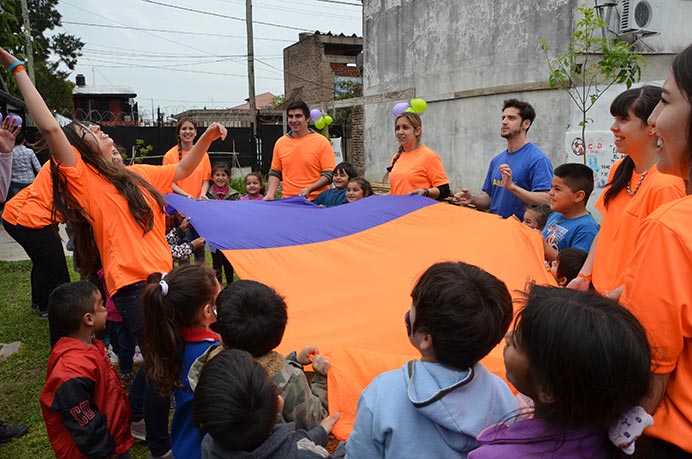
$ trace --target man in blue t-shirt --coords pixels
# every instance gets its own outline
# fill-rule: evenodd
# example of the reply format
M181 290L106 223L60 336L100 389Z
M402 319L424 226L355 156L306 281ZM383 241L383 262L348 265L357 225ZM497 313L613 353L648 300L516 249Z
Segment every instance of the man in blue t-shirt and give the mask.
M461 205L472 205L481 210L487 210L504 218L514 215L522 221L525 206L536 204L549 204L548 191L551 185L553 167L548 157L537 146L527 141L527 133L535 118L535 111L529 103L513 99L504 100L502 116L501 136L507 140L507 149L492 159L488 171L481 193L474 196L466 187L454 196Z

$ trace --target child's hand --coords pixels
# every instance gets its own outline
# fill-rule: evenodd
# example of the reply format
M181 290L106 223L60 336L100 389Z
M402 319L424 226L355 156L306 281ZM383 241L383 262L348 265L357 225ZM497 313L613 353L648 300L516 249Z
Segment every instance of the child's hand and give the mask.
M15 144L16 135L18 134L21 129L22 125L15 122L13 117L7 116L2 123L2 127L0 130L0 152L7 153L11 153Z
M325 430L328 435L331 431L333 427L338 420L340 416L340 413L336 413L332 416L330 416L322 420L320 424Z
M312 363L315 356L319 354L319 348L315 345L308 345L301 350L297 355L297 361L302 365L308 365Z
M180 228L182 232L186 232L189 231L190 227L190 218L186 216L180 225Z
M320 374L327 377L328 370L330 366L330 360L320 355L316 355L313 360L312 365L315 372Z
M204 247L205 243L205 239L201 237L200 238L194 239L191 243L192 248L196 251L201 249Z

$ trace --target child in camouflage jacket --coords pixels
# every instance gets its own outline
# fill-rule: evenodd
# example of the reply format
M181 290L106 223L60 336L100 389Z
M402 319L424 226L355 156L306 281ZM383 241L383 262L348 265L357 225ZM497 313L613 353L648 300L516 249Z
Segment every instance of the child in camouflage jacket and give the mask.
M297 429L309 430L320 424L322 420L328 416L326 371L329 362L321 356L316 346L307 346L297 354L293 352L285 357L274 349L281 343L287 319L286 305L282 297L271 288L261 283L249 280L242 280L228 285L218 296L216 302L217 322L211 325L212 329L220 334L222 345L210 348L193 365L188 375L190 386L194 389L202 367L224 348L246 350L266 369L278 389L278 393L284 400L284 405L279 417L279 422L294 422ZM309 385L302 366L313 362L314 378Z

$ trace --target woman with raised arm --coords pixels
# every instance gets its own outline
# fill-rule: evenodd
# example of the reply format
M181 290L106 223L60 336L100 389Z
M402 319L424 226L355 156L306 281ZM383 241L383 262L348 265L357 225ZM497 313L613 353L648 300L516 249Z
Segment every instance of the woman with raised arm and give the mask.
M163 166L137 165L123 167L112 163L113 140L97 126L74 122L61 128L27 75L24 63L0 48L0 63L14 76L32 117L47 145L57 166L54 172L54 211L59 211L76 231L76 245L80 258L80 267L90 273L101 262L104 268L106 285L125 325L141 346L143 335L143 325L138 299L148 276L154 272L165 272L171 269L172 259L165 237L164 201L161 193L170 193L173 182L191 174L213 141L226 136L226 129L218 123L212 123L184 159L175 165ZM134 421L146 418L148 447L153 457L166 457L170 452L170 439L168 435L168 400L157 395L155 391L145 387L144 373L141 369L133 384L130 395Z

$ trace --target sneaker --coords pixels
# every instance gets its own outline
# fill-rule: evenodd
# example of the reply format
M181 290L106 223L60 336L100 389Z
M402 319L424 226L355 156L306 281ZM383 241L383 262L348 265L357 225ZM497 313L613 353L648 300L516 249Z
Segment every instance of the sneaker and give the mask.
M118 357L112 349L112 348L109 344L108 352L108 356L113 366L118 365L119 361Z
M39 319L44 320L48 320L48 311L39 311L38 314Z
M134 364L138 365L143 363L144 359L141 353L139 346L135 346L135 353L133 357L133 364Z
M28 427L25 425L7 425L0 422L0 443L6 443L12 440L12 439L20 437L24 435L28 432Z
M126 373L120 373L120 377L123 384L131 384L133 381L135 377L135 373L133 372L128 372Z
M154 456L150 453L148 457L150 458L148 459L174 459L174 457L172 451L172 450L167 451L164 455L158 456Z
M131 433L134 438L139 440L146 441L146 427L143 419L137 421L131 421Z

